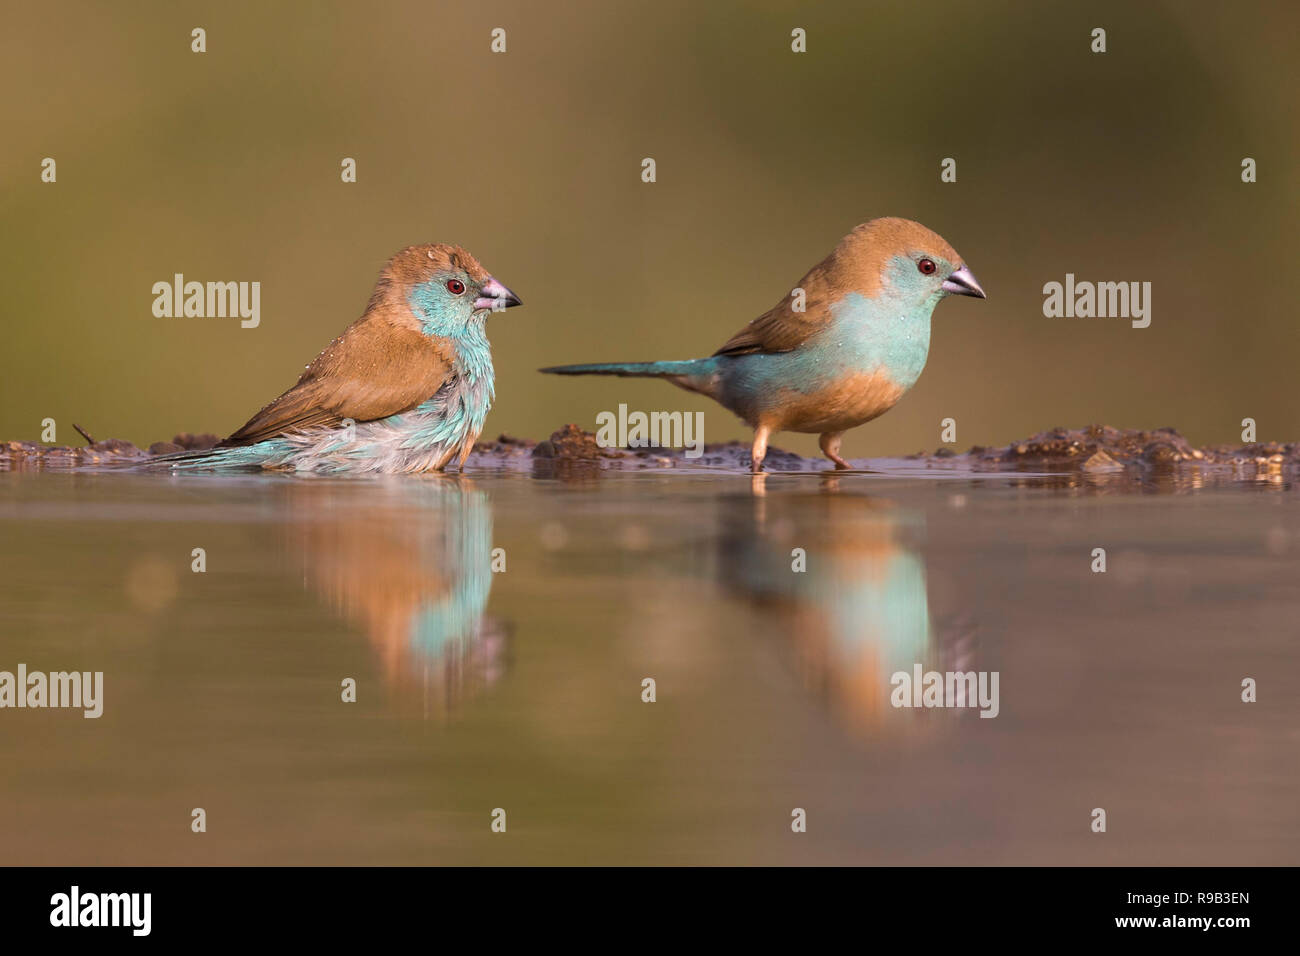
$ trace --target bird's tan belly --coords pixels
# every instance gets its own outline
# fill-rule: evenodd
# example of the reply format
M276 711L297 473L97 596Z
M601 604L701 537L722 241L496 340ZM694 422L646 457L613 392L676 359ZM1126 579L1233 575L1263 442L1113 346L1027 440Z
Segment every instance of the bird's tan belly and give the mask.
M762 423L776 430L819 433L840 431L855 427L879 416L896 404L905 390L881 372L859 372L841 378L832 385L807 393L788 389L781 391L759 417Z

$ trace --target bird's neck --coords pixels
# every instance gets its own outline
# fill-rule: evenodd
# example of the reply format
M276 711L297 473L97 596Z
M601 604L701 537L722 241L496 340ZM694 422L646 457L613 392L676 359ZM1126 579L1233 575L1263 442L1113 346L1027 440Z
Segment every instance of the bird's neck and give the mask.
M445 303L432 290L428 283L414 287L408 294L407 305L424 335L448 341L455 346L455 371L472 384L486 383L490 389L493 378L490 345L486 335L486 313L476 312L467 317L462 313L447 310Z
M486 332L484 317L480 315L471 319L467 325L456 335L450 336L457 345L457 371L472 384L485 383L491 389L494 376L490 347Z
M865 370L882 369L896 385L907 390L917 381L927 361L930 336L930 320L939 297L918 303L883 295L870 298L854 291L832 305L831 337L843 351L842 356L845 361Z

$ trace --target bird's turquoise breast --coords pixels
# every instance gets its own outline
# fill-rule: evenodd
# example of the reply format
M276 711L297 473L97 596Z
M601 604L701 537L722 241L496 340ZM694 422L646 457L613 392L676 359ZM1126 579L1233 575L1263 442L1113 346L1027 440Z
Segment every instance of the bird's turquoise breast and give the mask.
M927 362L933 301L911 309L894 299L886 297L872 299L853 291L831 305L831 322L818 338L813 350L822 354L832 374L848 371L882 371L901 389L908 390L918 379Z
M425 335L450 343L455 357L452 370L457 381L445 396L442 391L420 406L420 412L444 414L448 419L445 430L455 433L477 435L481 431L494 397L494 373L483 313L476 312L466 320L456 301L442 294L442 279L438 278L419 284L412 289L407 301L413 313L420 321Z
M845 428L871 419L893 405L919 378L928 356L932 302L910 308L894 298L869 298L857 292L845 295L830 307L830 323L796 349L788 352L744 355L731 360L724 372L724 403L752 424L765 421L796 430Z
M494 369L484 323L481 318L470 323L457 339L457 355L455 370L462 384L458 398L467 424L466 431L476 436L481 432L494 399L495 387Z
M494 398L494 371L486 336L480 323L478 328L462 334L458 339L452 378L437 392L411 413L394 416L388 420L410 432L405 442L419 445L448 444L458 445L481 434Z

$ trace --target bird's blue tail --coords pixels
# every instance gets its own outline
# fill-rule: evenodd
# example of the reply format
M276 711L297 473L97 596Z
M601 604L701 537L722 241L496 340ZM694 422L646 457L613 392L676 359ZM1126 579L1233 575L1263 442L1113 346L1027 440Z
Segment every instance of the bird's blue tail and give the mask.
M166 468L174 470L260 470L269 456L268 451L272 443L266 442L248 446L218 446L208 449L187 451L158 456L141 463L142 468Z
M715 397L718 386L718 356L700 359L671 361L607 363L581 364L549 367L538 370L544 373L567 375L609 375L625 377L644 377L665 379L687 390Z
M626 377L656 377L691 376L711 373L713 369L712 359L696 359L694 360L642 362L602 363L567 365L543 368L538 371L545 373L567 375L612 375Z

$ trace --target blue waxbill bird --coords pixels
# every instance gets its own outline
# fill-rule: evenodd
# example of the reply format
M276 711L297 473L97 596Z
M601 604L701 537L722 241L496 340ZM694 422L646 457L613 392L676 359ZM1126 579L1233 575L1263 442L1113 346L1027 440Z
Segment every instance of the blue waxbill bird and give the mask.
M570 365L546 368L541 372L569 375L589 374L663 378L682 388L709 396L742 418L755 432L751 455L753 472L760 472L771 434L783 430L820 434L820 448L839 470L850 466L839 454L843 432L887 412L919 378L928 354L931 313L939 300L951 294L985 297L982 287L946 240L919 223L901 218L878 218L856 227L773 308L752 321L709 357L694 360Z
M290 388L212 450L159 457L154 462L185 469L257 468L333 474L406 473L441 470L455 457L461 468L481 431L494 395L494 373L484 325L489 313L522 304L519 297L493 277L465 249L444 243L409 247L394 255L382 270L364 314L319 354Z

